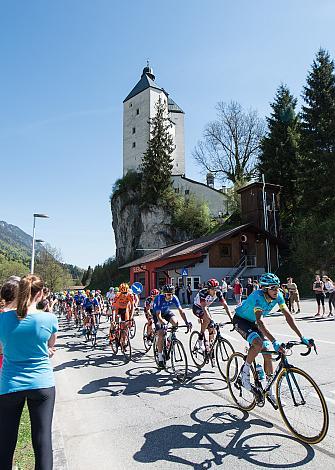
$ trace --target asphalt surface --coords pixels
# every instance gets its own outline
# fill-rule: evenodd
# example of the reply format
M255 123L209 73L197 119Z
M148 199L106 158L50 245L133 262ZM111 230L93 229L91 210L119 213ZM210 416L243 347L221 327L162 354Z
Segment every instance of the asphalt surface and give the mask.
M333 469L335 465L335 321L331 319L315 319L315 301L302 301L302 312L296 318L304 335L315 339L318 346L318 355L313 354L302 358L297 351L290 359L293 364L302 368L314 378L321 388L326 398L330 415L330 424L327 436L320 444L309 446L298 441L289 433L278 411L273 410L269 403L248 413L238 410L231 400L229 393L217 369L213 369L208 364L200 372L193 366L188 349L189 336L180 331L177 336L186 345L189 362L189 380L181 385L166 371L157 371L151 351L145 355L142 340L142 331L145 320L143 315L136 317L137 333L132 343L134 351L133 360L126 364L121 352L115 357L107 343L107 322L103 322L99 331L97 347L93 350L79 333L60 318L60 330L54 364L57 387L56 415L62 435L69 470L114 469L160 468L169 469L185 468L284 469L302 467L308 469ZM279 340L286 341L296 338L282 316L278 314L266 320L267 325ZM226 327L223 331L230 340L236 350L244 351L245 344L238 334ZM226 319L218 306L211 309L215 321L222 321ZM198 325L195 317L185 309L196 330Z

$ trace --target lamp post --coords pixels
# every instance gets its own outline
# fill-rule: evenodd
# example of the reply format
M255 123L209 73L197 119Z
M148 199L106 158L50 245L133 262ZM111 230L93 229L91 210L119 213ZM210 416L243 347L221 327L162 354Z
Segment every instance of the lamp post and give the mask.
M35 249L35 241L36 243L35 236L36 218L49 218L49 216L45 214L41 214L35 213L33 215L33 235L32 250L31 265L31 269L30 271L32 275L34 272L34 267Z

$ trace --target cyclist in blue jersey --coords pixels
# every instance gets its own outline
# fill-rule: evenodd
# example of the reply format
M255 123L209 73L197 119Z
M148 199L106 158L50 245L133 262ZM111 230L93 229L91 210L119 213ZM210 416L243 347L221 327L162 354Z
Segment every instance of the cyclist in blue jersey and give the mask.
M153 318L155 325L157 337L157 346L159 366L160 368L164 368L163 353L164 326L170 323L174 326L179 325L174 313L170 310L173 306L177 308L186 325L190 329L192 328L192 324L188 322L184 311L182 308L178 298L174 293L174 285L165 285L162 290L163 293L155 297L153 305Z
M259 281L260 289L253 292L236 308L233 323L237 332L245 339L249 342L250 346L246 360L243 366L241 375L242 385L248 390L252 389L250 381L250 367L257 355L262 351L269 349L271 342L275 351L280 352L284 352L282 346L270 332L265 325L262 318L271 314L271 310L278 305L291 329L296 333L304 344L309 345L310 339L304 337L297 326L291 313L286 305L283 295L280 291L280 280L275 274L269 273L262 275ZM273 365L271 355L264 353L264 368L267 378L270 379L273 373ZM270 390L268 396L275 403L274 391Z

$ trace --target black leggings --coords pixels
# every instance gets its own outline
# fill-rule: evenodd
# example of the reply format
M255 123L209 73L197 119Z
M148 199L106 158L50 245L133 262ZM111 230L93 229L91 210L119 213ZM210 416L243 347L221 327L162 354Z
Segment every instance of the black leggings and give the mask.
M316 292L315 294L318 307L319 305L320 307L320 302L324 308L324 297L325 299L324 293L320 292Z
M335 309L335 291L329 294L329 310L331 313L334 307L334 311Z
M17 441L20 419L26 399L30 416L32 436L32 441L35 457L35 470L52 470L53 466L52 443L51 429L55 398L55 387L41 389L27 390L0 395L0 470L11 470L13 457Z

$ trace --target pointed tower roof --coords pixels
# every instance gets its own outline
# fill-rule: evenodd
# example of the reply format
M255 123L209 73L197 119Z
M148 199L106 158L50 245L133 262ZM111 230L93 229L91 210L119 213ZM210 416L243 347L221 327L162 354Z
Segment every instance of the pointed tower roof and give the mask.
M139 81L123 101L124 103L146 89L151 87L152 88L157 89L163 91L166 93L162 88L155 83L155 76L153 73L153 69L150 67L148 62L147 61L147 66L144 68L142 73L141 78Z
M168 108L169 112L181 113L185 114L183 110L169 97L168 98Z

